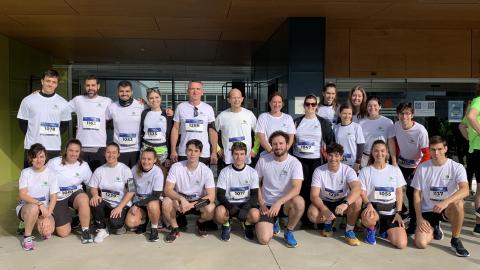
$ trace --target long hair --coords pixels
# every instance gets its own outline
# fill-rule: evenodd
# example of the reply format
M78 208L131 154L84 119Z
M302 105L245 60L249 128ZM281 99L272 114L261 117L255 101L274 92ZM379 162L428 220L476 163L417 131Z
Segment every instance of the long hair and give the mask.
M351 90L349 94L348 101L348 102L352 107L352 113L353 115L357 115L357 119L361 119L366 117L367 115L367 111L366 104L367 96L366 92L362 86L358 85L355 85ZM360 105L357 109L352 103L351 99L355 91L359 91L361 92L363 97Z
M385 146L387 153L385 160L386 163L388 163L389 155L387 144L382 140L376 140L372 145L371 150L370 148L370 152L369 159L367 165L372 165L374 162L375 161L373 155L373 149L376 145L380 145L380 144Z
M80 141L78 139L72 138L74 139L71 139L67 142L63 151L62 150L61 159L61 164L64 165L66 164L67 154L67 149L68 149L70 145L77 145L80 147L80 151L82 149L82 145ZM83 162L80 157L77 159L80 164L80 166Z
M325 93L328 88L333 88L335 91L335 97L332 103L332 108L336 111L338 107L337 98L337 89L336 84L332 82L328 82L328 83L324 85L322 93ZM323 105L324 103L324 95L322 95L320 100L320 104Z

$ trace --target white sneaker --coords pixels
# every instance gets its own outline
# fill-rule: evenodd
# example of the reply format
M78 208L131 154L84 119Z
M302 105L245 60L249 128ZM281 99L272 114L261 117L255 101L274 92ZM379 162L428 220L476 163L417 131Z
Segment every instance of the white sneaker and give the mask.
M97 231L97 235L95 236L94 241L95 243L99 243L103 242L104 239L109 236L109 234L107 230L105 229L98 229Z

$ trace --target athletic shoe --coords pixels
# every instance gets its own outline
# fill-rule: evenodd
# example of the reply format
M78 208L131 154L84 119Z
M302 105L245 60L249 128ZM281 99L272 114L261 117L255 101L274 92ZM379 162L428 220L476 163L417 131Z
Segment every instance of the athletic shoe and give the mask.
M322 236L327 237L331 237L333 235L332 226L333 228L333 223L325 223L323 227L323 229L321 233Z
M374 229L372 230L367 228L366 231L366 235L364 241L364 242L369 244L371 245L375 245L376 243L376 230Z
M470 254L464 247L460 239L456 238L452 238L451 243L451 247L452 251L454 251L457 256L462 257L469 257L470 255Z
M445 237L444 236L443 230L442 230L440 225L439 224L435 226L434 225L433 238L436 240L441 240Z
M200 222L197 219L196 225L197 223L197 231L198 235L202 237L206 237L208 235L207 230L205 224Z
M82 244L91 243L93 242L93 240L88 229L87 230L83 230L81 234L81 240Z
M473 230L473 235L478 236L480 236L480 224L476 224Z
M388 235L387 231L383 231L385 232L380 233L379 236L381 239L388 240Z
M345 231L345 239L348 244L352 246L358 246L360 245L360 241L357 238L354 231L352 230L348 230L350 231Z
M94 241L95 243L99 243L103 242L104 239L109 236L109 234L107 230L105 229L98 229L97 231L97 235L95 236Z
M280 233L281 227L280 229L279 219L277 218L273 226L273 231L274 235L276 235Z
M408 228L406 230L407 235L411 235L415 234L416 226L416 224L409 224Z
M293 231L286 229L284 235L284 239L286 243L287 247L292 248L294 248L298 246L298 244L293 234Z
M121 235L126 233L126 229L125 226L123 226L115 230L115 234L117 235Z
M144 222L146 223L140 225L135 229L135 233L138 234L142 234L146 232L147 230L147 222Z
M221 236L221 240L226 241L230 241L230 238L231 226L222 226Z
M254 226L253 224L249 225L247 225L244 223L243 222L244 233L245 239L249 240L253 240L254 238Z
M34 249L33 236L27 236L29 237L24 237L22 243L22 247L25 251L29 251Z
M480 207L476 209L475 214L476 216L480 218Z
M150 233L149 240L151 242L157 242L159 239L158 233L158 229L156 228L152 228Z
M23 235L25 230L24 222L22 221L20 221L18 225L16 233L18 234L16 235Z
M165 240L167 243L171 243L176 240L176 239L179 235L180 234L179 232L179 228L172 228L168 235L167 235Z

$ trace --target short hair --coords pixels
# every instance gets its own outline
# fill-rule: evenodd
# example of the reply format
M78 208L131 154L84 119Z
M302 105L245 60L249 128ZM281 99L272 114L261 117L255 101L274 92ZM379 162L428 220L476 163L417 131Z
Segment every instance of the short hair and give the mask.
M107 148L111 146L116 148L119 153L120 153L120 148L118 144L114 142L111 142L107 144L105 150L105 152Z
M410 109L413 115L414 113L414 107L412 103L410 102L403 102L399 104L396 109L396 113L399 114L405 110L406 109Z
M374 96L370 96L367 100L367 104L371 101L377 101L377 102L381 107L381 102L379 98L380 97Z
M271 102L273 98L277 96L281 98L282 102L284 102L284 98L283 97L280 93L281 92L276 91L274 92L269 96L268 101L269 102Z
M344 109L351 109L353 114L353 109L351 105L348 103L344 103L346 104L342 104L339 109L340 114Z
M241 150L245 151L246 154L247 150L247 147L245 143L241 142L235 142L232 144L231 151L232 155L234 152L235 151Z
M194 83L198 83L202 85L202 89L203 87L203 82L199 80L192 80L188 82L187 89L190 89L191 88L191 84Z
M334 153L340 153L338 154L342 155L344 154L344 150L343 146L337 143L333 143L328 146L327 146L326 150L327 154Z
M436 135L429 138L429 145L440 144L440 143L444 145L442 146L447 146L447 140L445 140L442 136Z
M146 93L147 98L149 97L151 93L157 93L161 98L161 93L158 87L151 87L153 88L148 88L146 91L147 95Z
M269 143L272 144L273 139L280 136L284 138L287 144L289 143L289 136L286 132L279 130L278 130L274 132L270 135L269 139Z
M47 77L51 77L59 79L60 78L60 74L55 70L53 69L50 69L46 70L43 74L42 79L45 79Z
M317 104L318 102L318 100L316 96L312 94L307 95L304 99L304 105L305 103L308 99L314 99Z
M201 151L203 150L203 144L200 140L196 139L193 139L189 140L186 144L186 148L190 147L189 146L189 145L193 145Z
M99 84L99 80L96 75L91 74L93 75L88 75L85 79L84 81L87 82L85 81L91 80L95 80L97 84Z
M133 91L133 87L130 81L123 80L119 82L117 87L117 91L120 87L130 87Z
M32 145L31 146L27 152L27 158L29 165L32 165L32 161L42 152L44 152L46 159L48 159L47 151L45 147L41 144L40 143L36 143Z
M241 95L241 97L245 97L243 96L243 92L239 89L235 87L233 88L228 92L227 97L230 98L232 92L235 90L239 91Z
M67 149L68 149L70 145L77 145L80 147L80 151L82 147L81 141L75 138L71 138L73 139L68 140L66 144L63 153L62 151L61 160L62 158L61 163L63 165L67 164L66 163ZM79 156L79 158L78 160L81 165L83 162Z

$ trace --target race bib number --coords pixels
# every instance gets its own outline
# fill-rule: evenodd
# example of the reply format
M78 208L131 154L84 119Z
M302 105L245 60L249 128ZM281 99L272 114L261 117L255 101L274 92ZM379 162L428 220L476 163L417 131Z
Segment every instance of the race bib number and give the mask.
M239 142L245 141L245 137L243 136L239 137L233 137L228 139L228 140L230 143Z
M445 200L448 196L448 188L446 187L430 187L430 199L434 201L441 201Z
M83 129L92 130L100 130L100 118L94 117L83 117L82 123Z
M332 201L336 201L342 198L343 196L343 190L334 190L326 188L323 191L323 196L324 198Z
M74 186L61 187L59 188L60 192L58 194L58 199L62 199L67 198L73 194L78 188L77 186L73 185Z
M193 194L180 194L188 201L195 201L199 199L200 198L199 194L195 193Z
M107 190L102 190L101 197L105 200L119 203L120 202L121 202L122 197L119 195L121 195L120 192Z
M299 141L298 143L297 141L297 149L300 153L307 154L313 154L314 152L314 142Z
M245 186L247 187L231 187L229 193L231 202L232 201L242 201L246 200L249 196L249 186Z
M119 136L119 141L120 145L125 146L132 146L137 144L137 138L135 133L120 133Z
M374 195L374 199L376 200L383 201L389 201L395 198L395 189L392 187L375 187Z
M58 123L51 123L41 122L40 125L40 135L47 136L57 136L60 134L59 125Z
M400 156L399 159L399 164L407 166L412 166L416 165L416 164L415 160L410 159L406 159Z
M148 140L164 140L165 137L164 136L162 132L161 133L161 128L148 128L146 133L145 134L144 138Z
M186 131L189 132L195 132L199 133L204 132L204 125L203 120L197 119L186 119L185 126Z

